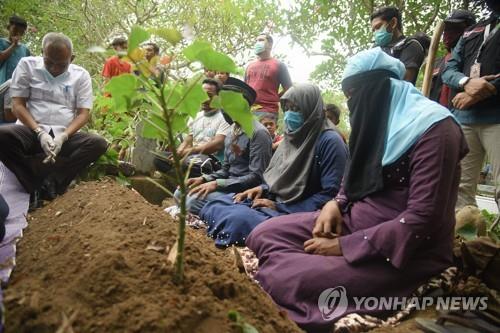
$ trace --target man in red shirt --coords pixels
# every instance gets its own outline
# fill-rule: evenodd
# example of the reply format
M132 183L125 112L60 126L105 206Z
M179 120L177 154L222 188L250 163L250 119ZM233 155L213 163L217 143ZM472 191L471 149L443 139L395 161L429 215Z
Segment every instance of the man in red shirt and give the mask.
M247 67L245 75L245 82L253 88L257 93L257 98L255 102L260 108L256 110L256 114L270 113L276 116L279 110L279 103L281 95L292 86L291 79L286 66L281 62L271 56L271 51L273 44L273 40L271 36L267 34L260 34L256 39L256 43L254 47L254 51L258 59L250 63ZM280 85L283 89L279 92Z
M115 38L111 44L117 54L107 59L105 63L103 68L102 75L107 83L112 77L120 75L126 73L131 73L132 68L130 63L126 61L124 57L127 51L127 40L123 38Z

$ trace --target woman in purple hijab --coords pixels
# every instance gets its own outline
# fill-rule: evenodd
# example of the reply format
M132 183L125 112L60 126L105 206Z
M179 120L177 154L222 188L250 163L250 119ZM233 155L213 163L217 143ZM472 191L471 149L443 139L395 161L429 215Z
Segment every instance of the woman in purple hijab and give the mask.
M389 314L382 309L357 305L360 297L406 297L429 279L452 265L452 249L455 223L454 212L460 174L460 160L468 151L460 128L448 110L422 96L411 84L403 81L405 67L400 61L387 55L378 47L360 53L348 60L341 86L347 97L352 129L349 144L351 156L341 190L335 199L327 203L320 212L291 214L270 219L256 227L248 237L246 243L259 259L259 269L256 278L279 306L286 310L290 318L308 332L330 332L336 320L350 313L383 316Z

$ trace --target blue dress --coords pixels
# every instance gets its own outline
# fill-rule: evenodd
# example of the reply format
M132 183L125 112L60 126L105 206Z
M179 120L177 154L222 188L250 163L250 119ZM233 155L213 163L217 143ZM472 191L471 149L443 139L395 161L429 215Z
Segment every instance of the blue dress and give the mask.
M339 190L348 154L347 149L340 135L332 130L327 130L320 135L316 143L313 167L310 173L306 188L300 201L289 203L276 202L277 211L269 208L251 208L252 202L248 200L237 204L233 202L233 194L223 195L207 203L200 212L200 217L208 226L207 232L209 236L215 239L216 246L225 247L232 245L244 245L246 237L259 224L272 217L299 212L311 212L320 209L328 201L333 199ZM276 200L272 193L267 193L267 199ZM266 191L268 186L264 183L263 187Z

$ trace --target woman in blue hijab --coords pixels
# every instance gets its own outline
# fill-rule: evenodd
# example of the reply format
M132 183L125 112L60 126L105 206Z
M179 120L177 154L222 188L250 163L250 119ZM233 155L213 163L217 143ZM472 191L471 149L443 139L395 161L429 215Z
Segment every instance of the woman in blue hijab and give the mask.
M387 55L379 47L360 53L349 59L341 85L347 97L352 130L349 142L351 156L339 195L324 206L321 212L293 214L270 219L257 226L249 236L246 243L259 259L259 270L256 277L260 284L300 327L309 332L331 332L334 324L338 319L350 313L383 316L389 314L385 309L357 307L353 297L406 297L430 278L452 265L452 250L455 220L454 211L460 174L460 160L468 151L460 128L448 110L422 96L411 84L403 81L404 65L398 60Z

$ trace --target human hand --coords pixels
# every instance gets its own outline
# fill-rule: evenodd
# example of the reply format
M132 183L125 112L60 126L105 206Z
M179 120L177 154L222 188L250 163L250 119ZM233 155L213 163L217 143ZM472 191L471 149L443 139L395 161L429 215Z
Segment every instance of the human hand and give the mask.
M325 238L321 237L319 238L314 238L307 240L304 244L304 248L305 252L313 254L328 256L341 256L343 255L338 236L335 238Z
M54 147L54 143L53 139L47 132L43 131L42 131L38 133L38 138L41 145L42 149L46 155L46 157L43 161L43 163L47 163L49 162L54 163L55 161L54 159L56 155L55 155L53 151Z
M55 137L53 141L54 145L53 151L54 157L58 155L61 149L63 144L68 140L68 136L67 134L63 132L63 133Z
M313 237L325 237L330 238L341 235L343 218L337 201L333 200L327 203L322 209L320 214L316 220L315 225L312 232Z
M461 92L454 97L452 101L452 105L456 108L461 110L465 110L469 108L481 100L479 97L474 97L469 95L465 92Z
M189 148L180 148L177 150L177 154L182 158L190 154L191 153L191 149Z
M273 210L277 210L276 205L277 204L273 201L268 199L257 199L253 200L252 208L257 208L261 207L273 209Z
M484 78L472 78L464 85L464 91L472 97L477 97L481 99L485 99L497 93L495 86L490 83Z
M198 186L192 189L189 193L190 197L196 195L200 199L204 199L207 195L217 190L217 182L215 181L210 181L212 182L205 183Z
M11 36L12 45L17 46L19 44L21 37L22 36L14 35L16 36Z
M482 78L486 80L486 81L490 81L494 80L498 78L500 78L500 74L493 74L491 75L487 75L480 78Z
M252 188L240 193L236 194L233 198L235 203L239 203L245 200L246 199L253 200L258 199L262 197L263 191L262 186L259 186Z
M194 178L190 178L187 180L187 184L186 184L189 189L192 189L204 183L204 179L201 177L198 177Z

